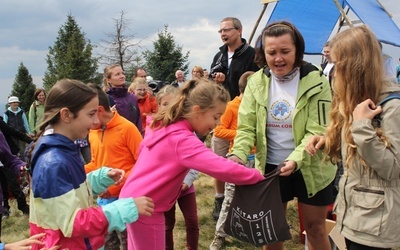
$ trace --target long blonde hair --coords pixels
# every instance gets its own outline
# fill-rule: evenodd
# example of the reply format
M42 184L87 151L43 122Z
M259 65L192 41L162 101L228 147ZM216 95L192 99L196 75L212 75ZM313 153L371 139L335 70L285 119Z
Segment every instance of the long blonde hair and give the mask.
M178 120L187 118L190 113L193 106L198 105L201 110L207 111L215 107L218 102L227 103L230 99L228 91L222 86L203 78L188 80L180 90L178 96L171 102L167 108L162 110L153 116L154 118L151 124L151 128L156 128L166 126L178 121Z
M349 167L354 159L357 157L365 167L365 162L357 152L357 146L354 141L351 131L351 127L353 122L352 114L356 106L367 99L371 99L374 103L378 103L385 81L385 74L380 46L378 41L375 36L367 26L361 25L341 32L332 39L330 46L332 55L335 65L335 73L332 86L333 90L332 109L330 115L330 123L327 129L326 135L325 154L329 156L332 162L336 163L341 161L341 135L346 145L346 152L348 156L344 166ZM377 128L377 134L386 142L389 148L390 144L382 134L382 130Z

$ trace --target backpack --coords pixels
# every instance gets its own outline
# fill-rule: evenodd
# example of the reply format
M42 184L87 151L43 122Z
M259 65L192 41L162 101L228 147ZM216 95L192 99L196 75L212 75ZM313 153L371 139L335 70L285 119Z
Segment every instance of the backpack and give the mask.
M387 97L380 101L376 106L382 106L387 102L393 99L400 99L400 93L390 93ZM372 125L375 127L379 127L381 126L381 122L382 118L381 118L380 114L379 114L375 116L372 121Z

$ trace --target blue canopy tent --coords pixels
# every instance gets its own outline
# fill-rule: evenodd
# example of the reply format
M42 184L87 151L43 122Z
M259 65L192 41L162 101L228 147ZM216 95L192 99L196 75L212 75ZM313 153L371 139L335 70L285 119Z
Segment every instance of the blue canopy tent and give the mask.
M351 21L346 17L345 9L350 10L359 18L359 20L369 26L381 42L395 46L400 47L400 30L385 9L378 0L284 0L278 0L267 22L267 25L272 22L278 20L286 20L292 22L300 31L305 39L306 45L305 50L306 54L314 55L321 54L323 46L330 36L339 19L345 19L348 25L352 25ZM272 2L275 0L268 0L264 2L264 9L268 2ZM341 20L340 25L345 23Z

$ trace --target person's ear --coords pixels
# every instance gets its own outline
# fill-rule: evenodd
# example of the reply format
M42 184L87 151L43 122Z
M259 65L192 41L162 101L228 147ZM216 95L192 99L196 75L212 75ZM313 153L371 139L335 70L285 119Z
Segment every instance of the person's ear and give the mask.
M97 112L98 114L102 114L105 113L105 110L103 106L98 106Z
M60 119L67 123L69 123L73 117L73 115L68 108L62 108L60 111Z
M201 110L199 105L194 105L192 108L193 113L197 113Z

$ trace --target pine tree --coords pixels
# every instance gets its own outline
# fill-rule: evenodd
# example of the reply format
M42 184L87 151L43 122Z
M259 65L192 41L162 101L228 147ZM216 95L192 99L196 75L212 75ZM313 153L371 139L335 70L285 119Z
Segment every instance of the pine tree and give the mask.
M34 94L36 87L34 83L33 85L33 80L31 75L30 75L28 70L24 65L21 61L19 68L18 67L18 72L15 78L10 96L16 96L20 99L20 105L18 106L26 112L30 111L29 110L30 105L33 103L34 99Z
M53 47L49 47L49 52L46 60L48 65L47 70L44 75L43 82L44 87L47 91L54 85L56 81L65 78L76 79L86 83L91 82L100 83L99 75L97 74L98 62L97 58L92 57L92 50L93 48L90 42L85 39L85 33L83 33L74 18L74 17L69 14L66 22L60 29L55 43Z
M170 32L168 32L168 25L165 25L163 31L158 33L158 39L153 43L154 51L147 50L143 52L143 54L146 60L146 65L147 74L152 76L154 79L171 82L175 80L175 71L179 69L185 72L187 72L189 64L188 65L189 50L184 56L182 53L182 46L177 45L174 38Z

